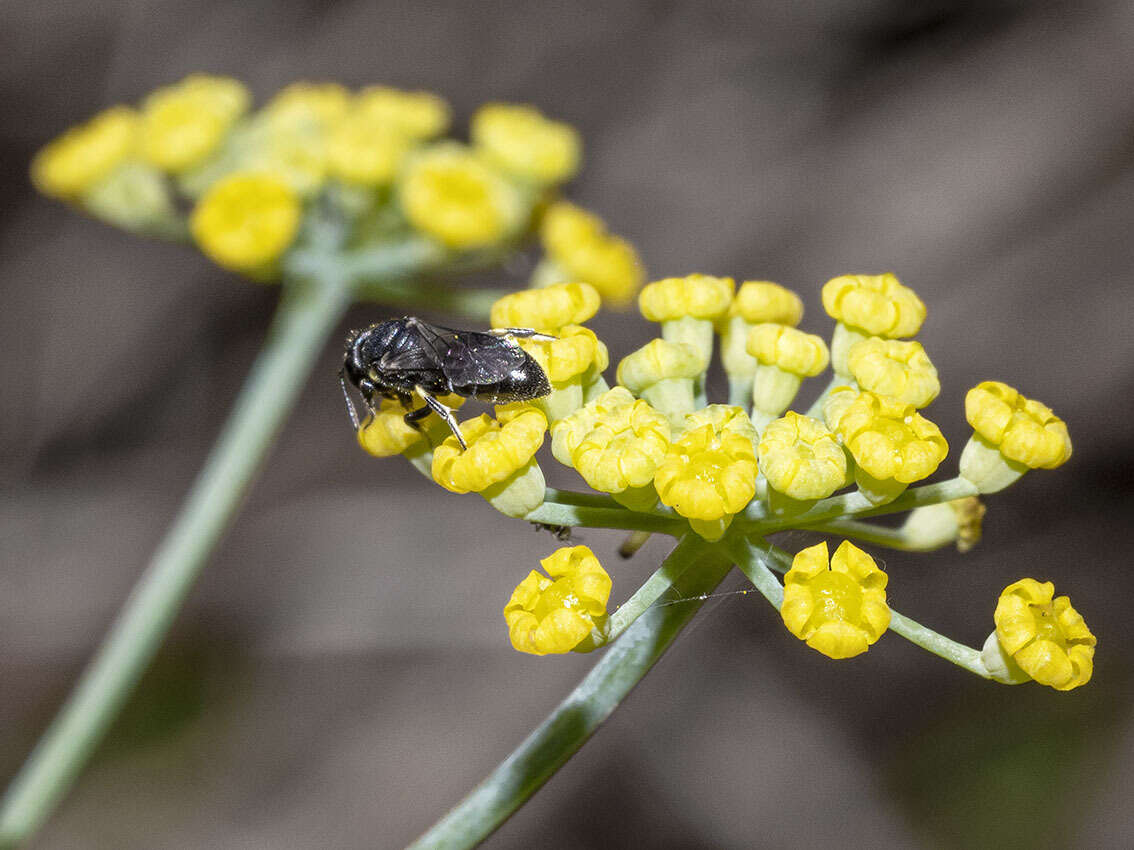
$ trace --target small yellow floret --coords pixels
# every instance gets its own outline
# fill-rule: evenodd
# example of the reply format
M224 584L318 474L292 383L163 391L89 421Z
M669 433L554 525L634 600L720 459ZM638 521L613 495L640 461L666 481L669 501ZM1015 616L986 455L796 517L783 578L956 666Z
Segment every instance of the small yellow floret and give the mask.
M877 566L873 557L845 540L836 550L828 565L828 545L824 542L798 552L784 580L784 598L780 614L789 631L812 648L833 659L851 658L865 652L888 628L890 619L885 590L888 578Z
M143 105L141 148L143 156L150 162L167 171L180 172L198 164L217 149L233 124L247 108L251 96L245 86L235 79L198 74L189 76L177 84L156 90L147 97Z
M623 239L608 233L601 219L568 202L560 201L551 205L543 217L540 234L544 249L550 259L567 279L585 281L593 285L605 299L615 304L622 305L629 303L641 287L644 277L642 264L633 246Z
M803 332L783 324L764 323L755 325L747 337L746 350L762 364L775 366L787 372L803 377L815 376L827 368L829 356L826 344L821 337Z
M911 337L919 331L926 314L925 305L912 290L902 285L892 272L879 275L848 275L834 278L823 286L822 301L825 310L834 319L852 327L864 330L867 334L892 338Z
M548 421L543 413L533 407L527 407L501 422L483 414L460 424L461 432L469 448L462 450L455 437L451 435L434 451L432 474L435 481L446 489L456 493L481 492L502 481L525 466L542 444Z
M494 169L487 165L466 148L456 143L439 144L410 158L399 183L399 192L402 208L413 226L451 248L470 249L482 247L501 241L517 228L523 215L521 201L514 188Z
M687 317L709 320L718 319L726 313L732 300L735 285L732 278L723 278L700 274L693 274L685 277L664 279L648 284L639 295L639 307L642 314L649 321L664 322Z
M847 478L847 465L844 451L830 431L818 420L789 411L785 416L768 424L762 433L758 448L758 465L772 488L797 500L813 500L827 497L845 485Z
M567 124L547 119L536 109L529 106L498 103L490 103L479 108L471 120L471 136L474 146L502 170L523 179L543 184L559 183L571 177L578 168L581 147L578 133Z
M704 372L705 364L699 353L692 346L682 343L669 342L663 339L655 339L620 360L616 375L617 382L637 395L663 380L692 379Z
M571 325L581 324L595 315L601 305L601 297L595 288L585 283L564 283L533 290L522 290L502 297L493 304L490 314L490 322L494 328L532 328L538 331L554 334L558 329Z
M797 326L803 317L803 302L793 291L770 281L745 281L738 290L728 312L729 316L739 316L750 324L773 323L782 325Z
M82 193L104 178L136 151L140 125L139 114L129 107L117 106L101 112L82 125L70 129L38 152L31 166L31 178L37 189L44 194L68 200Z
M919 342L872 337L855 343L849 348L848 365L851 373L862 389L891 397L920 409L932 402L941 391L937 371Z
M504 614L513 647L519 651L539 655L566 653L578 646L604 617L612 586L611 579L591 550L587 546L562 547L540 562L548 576L533 570L516 588L504 610Z
M203 251L221 266L238 271L254 271L277 259L291 243L299 226L301 207L295 192L281 179L264 174L234 174L215 183L195 207L190 220L192 234Z
M276 94L263 110L263 117L273 129L307 135L325 131L346 115L351 96L345 87L337 83L314 83L301 81L289 85Z
M411 139L360 111L354 110L336 123L327 140L327 158L329 173L345 182L372 187L382 186L391 183L412 143Z
M920 415L913 406L869 392L857 392L847 387L840 387L831 393L824 406L825 421L851 452L857 464L875 479L886 480L890 478L905 485L926 478L934 472L947 454L948 444L937 426Z
M408 411L397 401L382 398L378 411L362 423L357 434L359 445L374 457L388 457L401 454L424 438L423 432L406 423L404 418ZM446 435L450 433L438 417L431 415L423 422L423 427L428 430L444 431ZM439 396L441 402L452 408L459 408L466 399L455 395ZM419 408L425 403L415 393L414 398L414 408Z
M654 482L661 501L686 518L707 521L730 517L744 509L754 496L757 469L754 444L756 432L743 408L724 405L711 405L686 417L686 432L670 445L666 457L656 472Z
M411 139L418 140L430 139L441 134L447 129L450 119L450 110L446 100L430 92L410 92L382 86L371 86L360 91L355 101L354 108L385 127Z
M538 362L553 385L563 383L581 375L592 367L601 372L609 366L609 356L607 348L590 329L577 325L569 325L556 330L554 341L519 337L515 341Z
M978 434L997 447L1005 457L1030 468L1054 469L1070 459L1072 448L1066 424L1045 405L1025 397L1006 384L995 381L985 381L967 393L965 405L967 420Z
M996 634L1002 648L1026 674L1036 681L1059 690L1070 690L1089 681L1092 674L1096 639L1080 615L1071 605L1068 596L1054 597L1053 583L1024 578L1005 588L1000 597L995 612Z
M621 493L627 489L644 487L650 483L669 446L671 429L667 418L644 401L636 399L624 387L614 387L559 422L552 429L552 453L561 463L574 467L592 489L609 493Z

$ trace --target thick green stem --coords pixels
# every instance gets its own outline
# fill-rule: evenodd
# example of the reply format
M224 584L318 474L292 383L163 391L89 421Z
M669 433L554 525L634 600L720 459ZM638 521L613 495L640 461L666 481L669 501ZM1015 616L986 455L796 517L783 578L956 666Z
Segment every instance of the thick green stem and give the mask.
M12 846L30 837L71 785L155 654L194 581L240 503L283 420L290 411L321 348L348 306L351 292L344 277L324 274L318 279L288 285L264 347L255 362L223 432L176 519L72 694L12 783L0 807L0 846Z
M730 561L693 534L683 539L671 556L693 562L674 586L680 596L690 598L686 604L651 607L606 651L592 670L567 698L472 792L412 845L411 850L472 848L493 832L580 748L653 665L700 608L700 597L710 594L730 571Z
M729 539L728 549L733 556L739 568L773 607L778 610L782 607L784 593L782 586L771 570L776 560L772 554L773 548L763 540L750 541L743 538Z
M604 643L610 643L616 639L662 596L703 553L699 548L686 543L675 548L660 566L635 593L610 616L603 630Z

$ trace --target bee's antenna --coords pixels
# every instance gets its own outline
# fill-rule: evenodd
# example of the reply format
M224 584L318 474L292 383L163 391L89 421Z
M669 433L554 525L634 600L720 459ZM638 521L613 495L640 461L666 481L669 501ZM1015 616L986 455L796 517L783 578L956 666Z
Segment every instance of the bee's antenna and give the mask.
M346 386L345 377L345 367L338 372L343 393L348 409L349 415L353 426L357 433L360 426L356 411Z

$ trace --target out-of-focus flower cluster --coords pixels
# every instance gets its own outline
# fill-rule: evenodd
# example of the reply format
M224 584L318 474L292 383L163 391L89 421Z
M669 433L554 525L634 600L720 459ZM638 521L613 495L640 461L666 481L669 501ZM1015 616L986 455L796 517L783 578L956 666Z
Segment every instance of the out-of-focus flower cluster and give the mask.
M927 314L923 302L892 274L838 276L823 287L823 305L836 324L830 349L821 337L797 329L804 307L798 295L776 284L696 274L649 283L638 296L642 315L660 326L660 336L618 360L612 389L604 376L610 360L607 347L584 323L596 314L602 298L593 286L580 282L554 283L508 295L494 305L490 321L498 328L530 328L553 338L514 340L538 361L552 384L551 395L529 402L498 407L496 419L483 415L461 424L467 451L441 427L422 434L386 421L401 409L382 410L363 430L403 435L383 438L383 445L412 440L411 460L432 456L428 467L434 480L454 492L478 492L510 516L528 517L545 499L537 452L548 430L553 458L631 511L686 519L692 532L711 542L724 538L736 517L748 513L787 521L847 487L854 487L867 506L883 506L936 472L949 451L940 429L920 412L941 392L937 372L921 343L911 340ZM782 618L792 633L834 659L864 653L887 629L886 576L865 551L844 542L829 560L825 543L800 552L786 578ZM965 414L975 430L960 459L960 474L970 492L994 493L1031 468L1055 468L1071 455L1066 425L1047 408L999 382L984 382L969 393ZM1016 656L1011 673L1065 688L1087 681L1094 640L1064 598L1046 603L1030 578L1010 587L997 610L997 624L1012 614L1014 627L998 625L999 644ZM572 611L570 632L555 625L555 639L543 636L534 609L558 611L556 622L568 621L556 602L540 601L549 581L532 573L506 611L516 646L528 652L557 652L583 646L591 628ZM915 510L900 532L912 550L956 542L962 552L979 540L983 504L972 496ZM717 337L731 403L709 403L704 388ZM822 373L831 364L834 378L807 409L791 410L804 380Z
M112 106L43 147L32 164L32 179L42 193L68 201L97 217L127 229L171 236L188 232L203 251L221 266L267 281L277 276L281 257L321 218L346 227L345 243L353 247L397 241L415 235L431 240L444 252L459 253L505 250L537 232L545 255L535 274L536 284L588 280L611 303L627 303L641 286L643 273L635 250L625 241L608 233L601 219L558 198L558 187L574 175L581 161L581 138L572 126L547 118L531 106L495 103L484 105L472 115L469 144L444 136L450 128L451 108L436 94L373 85L353 92L336 83L294 83L253 112L250 92L238 79L196 74L146 95L139 107Z

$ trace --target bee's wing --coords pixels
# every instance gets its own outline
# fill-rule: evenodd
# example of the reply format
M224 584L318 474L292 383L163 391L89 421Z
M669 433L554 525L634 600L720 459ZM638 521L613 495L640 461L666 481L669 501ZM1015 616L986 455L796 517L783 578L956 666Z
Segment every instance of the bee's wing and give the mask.
M529 356L519 347L489 334L477 332L459 332L450 343L445 363L446 377L456 386L488 388L498 384L516 370L526 368Z
M452 340L456 338L455 332L434 326L417 319L407 319L406 327L391 340L388 350L382 355L379 366L384 373L391 374L406 372L420 372L430 370L440 370Z

